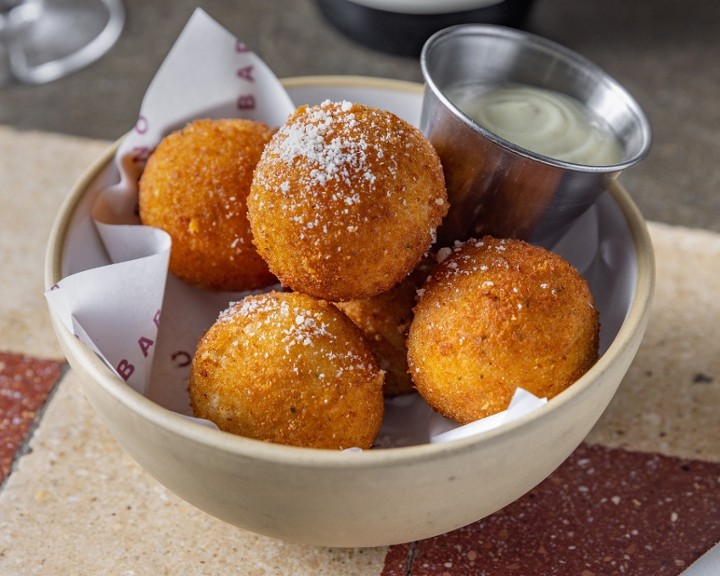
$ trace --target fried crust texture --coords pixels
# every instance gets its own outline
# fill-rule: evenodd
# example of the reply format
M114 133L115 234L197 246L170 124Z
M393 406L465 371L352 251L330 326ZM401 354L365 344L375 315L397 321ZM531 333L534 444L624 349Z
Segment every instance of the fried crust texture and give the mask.
M165 137L151 155L139 181L139 209L142 223L167 231L172 239L169 269L176 276L191 284L214 291L242 291L265 287L277 281L255 249L247 216L246 200L252 181L253 172L265 146L274 131L263 123L242 119L200 119Z
M355 325L332 304L301 293L270 292L249 296L227 309L201 339L192 364L190 383L191 404L194 415L214 422L221 430L269 442L296 446L331 449L370 448L378 432L383 416L383 374L362 335Z
M500 240L486 236L481 240L473 239L445 251L446 258L436 267L422 291L408 335L408 354L410 373L418 390L432 407L447 417L464 424L506 409L516 388L521 387L540 397L552 398L564 390L584 374L598 360L599 318L589 287L583 277L559 255L518 240Z
M274 274L289 288L332 301L343 301L368 298L389 290L412 271L430 247L437 229L448 208L443 171L437 153L419 130L390 112L355 103L327 101L317 106L303 106L280 128L266 148L256 170L248 203L250 220L256 246Z

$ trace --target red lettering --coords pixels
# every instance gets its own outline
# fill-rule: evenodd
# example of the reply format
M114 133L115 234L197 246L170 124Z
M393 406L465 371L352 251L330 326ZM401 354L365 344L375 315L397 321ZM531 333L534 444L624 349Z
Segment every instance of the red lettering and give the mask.
M253 72L255 66L249 65L244 67L237 70L237 76L246 80L250 82L254 82Z
M50 289L51 291L55 290L60 289L60 285L56 283L50 287Z
M135 131L139 134L145 134L149 128L149 124L146 117L140 115L136 123L135 127Z
M153 321L155 325L159 327L160 321L160 317L161 311L162 310L158 309L155 314L153 318Z
M185 367L191 364L192 360L191 356L188 352L184 351L177 351L171 355L171 359L175 362L176 367Z
M131 159L135 163L145 163L148 159L152 151L152 148L145 146L137 146L133 148Z
M143 352L144 357L148 357L148 352L150 348L154 343L154 341L146 337L143 336L139 338L138 343L142 352Z
M245 43L240 41L237 41L235 47L236 52L240 53L244 53L251 52L251 51Z
M133 373L135 368L130 362L125 359L121 360L116 369L119 375L126 381L128 380Z
M243 110L250 109L254 109L256 106L255 97L251 93L247 95L242 95L238 97L237 102L237 108Z

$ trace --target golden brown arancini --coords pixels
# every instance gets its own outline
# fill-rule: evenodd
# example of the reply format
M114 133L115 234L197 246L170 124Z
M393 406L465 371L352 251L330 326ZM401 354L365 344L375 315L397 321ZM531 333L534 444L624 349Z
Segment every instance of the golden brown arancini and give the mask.
M332 304L301 293L271 292L247 297L227 309L201 339L192 364L190 383L191 405L195 416L213 421L222 430L269 442L316 448L341 449L353 447L370 448L378 432L383 416L383 374L358 328Z
M261 123L243 119L202 119L193 122L164 138L150 157L139 182L139 205L141 221L145 224L165 230L172 238L169 268L172 273L191 284L214 290L239 291L261 288L277 281L255 249L247 216L246 200L250 189L254 168L274 130Z
M425 282L435 261L433 257L425 257L410 276L388 291L368 299L335 303L362 331L378 361L380 368L385 371L384 396L391 397L416 392L408 371L406 338L412 319L418 288Z
M247 205L256 247L282 283L295 290L333 301L368 298L388 290L410 273L430 247L435 231L448 207L442 167L436 152L419 130L389 112L360 104L326 101L319 105L300 107L278 131L267 146L257 167Z
M407 339L410 371L419 392L435 410L460 423L467 423L506 409L517 386L521 387L540 397L552 398L582 376L598 360L599 318L587 283L573 267L558 255L518 240L502 240L486 237L481 240L473 239L445 251L448 255L435 269L421 293Z

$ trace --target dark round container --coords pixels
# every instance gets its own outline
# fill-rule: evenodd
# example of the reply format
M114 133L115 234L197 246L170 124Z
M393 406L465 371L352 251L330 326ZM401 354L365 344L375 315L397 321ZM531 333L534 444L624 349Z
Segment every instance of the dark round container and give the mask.
M405 56L419 56L425 41L434 33L444 28L459 24L472 23L498 24L522 29L526 21L534 0L504 0L477 8L450 12L398 12L375 8L350 0L316 0L321 13L330 23L347 36L357 42L383 52Z

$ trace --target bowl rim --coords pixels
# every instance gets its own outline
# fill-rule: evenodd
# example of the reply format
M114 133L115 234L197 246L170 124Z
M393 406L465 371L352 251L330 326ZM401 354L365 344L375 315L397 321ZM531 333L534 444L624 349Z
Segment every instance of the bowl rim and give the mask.
M581 394L601 374L609 369L612 362L631 341L638 330L642 329L647 319L655 285L655 258L647 226L637 206L622 186L614 181L609 191L624 217L632 238L637 266L635 293L629 310L615 338L593 367L575 383L538 410L480 436L458 439L442 443L389 448L365 451L360 455L356 452L347 452L280 445L243 437L196 424L183 416L157 404L134 389L113 373L103 360L71 334L51 312L51 318L57 335L64 347L82 366L87 376L126 408L156 425L193 443L207 445L216 450L251 459L316 468L383 468L389 463L406 464L471 450L478 443L490 442L540 418L546 418ZM62 256L71 221L89 186L113 158L122 138L114 143L89 166L70 189L59 210L49 236L45 258L45 282L48 289L62 278ZM417 83L360 76L309 76L281 79L286 88L313 87L335 85L415 92L422 92L423 86Z

